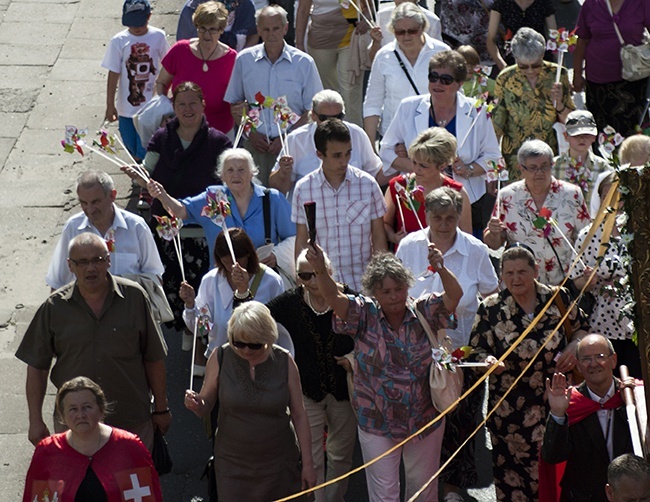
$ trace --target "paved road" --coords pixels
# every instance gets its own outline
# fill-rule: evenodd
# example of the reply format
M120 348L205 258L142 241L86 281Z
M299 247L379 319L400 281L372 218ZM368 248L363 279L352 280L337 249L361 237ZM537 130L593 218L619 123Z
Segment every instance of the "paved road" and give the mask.
M118 183L119 203L125 206L129 203L130 185L112 164L97 158L83 158L62 153L60 146L64 126L70 124L95 130L103 121L105 94L105 72L100 66L107 42L120 28L121 0L0 0L0 206L2 217L0 228L0 448L0 491L3 501L20 501L25 475L33 450L27 439L27 412L24 394L25 365L13 355L35 310L49 294L43 280L51 254L65 219L79 210L73 191L73 183L78 173L90 168L99 168L113 174ZM180 351L180 339L175 333L165 333L171 351L168 360L170 404L174 414L174 423L168 437L175 463L173 473L163 478L165 500L183 502L206 495L203 484L198 478L210 451L199 421L182 407L182 397L189 380L189 355ZM174 33L181 0L157 0L152 18L153 25ZM366 500L362 473L352 479L348 500L358 502ZM571 26L579 5L558 6L558 26ZM480 463L484 477L489 481L490 453L484 449ZM489 500L494 497L489 489L472 492L478 500ZM44 409L52 409L53 388L49 388Z

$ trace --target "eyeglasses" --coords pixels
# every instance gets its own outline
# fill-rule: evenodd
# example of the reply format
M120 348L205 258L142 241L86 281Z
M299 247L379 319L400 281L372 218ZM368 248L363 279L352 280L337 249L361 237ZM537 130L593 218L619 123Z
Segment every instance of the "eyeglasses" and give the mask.
M200 26L197 28L197 32L201 34L205 34L207 32L211 35L216 35L222 31L223 31L221 28L213 27L208 28L204 26Z
M316 276L315 272L298 272L297 275L299 278L305 281L309 281L310 280L314 277Z
M428 74L428 79L430 83L435 83L439 80L443 85L448 86L455 82L456 80L452 75L446 74L441 75L434 71L433 71Z
M595 121L587 117L579 117L581 118L576 118L568 119L566 122L566 126L571 126L578 125L592 127L596 127L596 125Z
M251 350L255 351L259 350L263 348L265 344L259 343L249 343L238 341L233 340L232 343L233 346L239 349L249 348Z
M527 167L522 164L521 167L525 170L532 173L544 173L551 170L552 165L546 165L539 167Z
M601 364L605 362L612 354L605 354L602 353L588 356L582 356L577 359L581 364L585 364L594 363Z
M397 36L403 36L406 34L413 36L413 35L417 35L421 30L421 28L414 29L412 28L410 29L406 29L394 30L394 35Z
M345 117L345 113L341 112L341 113L334 115L317 114L318 119L321 123L322 122L329 119L337 119L341 120Z
M69 258L70 262L72 262L75 266L82 267L87 267L92 264L94 265L98 265L102 264L108 260L108 256L100 257L102 256L89 259L84 259L76 260Z
M537 69L542 68L543 64L540 60L540 62L532 64L527 65L519 63L517 63L518 68L521 70Z

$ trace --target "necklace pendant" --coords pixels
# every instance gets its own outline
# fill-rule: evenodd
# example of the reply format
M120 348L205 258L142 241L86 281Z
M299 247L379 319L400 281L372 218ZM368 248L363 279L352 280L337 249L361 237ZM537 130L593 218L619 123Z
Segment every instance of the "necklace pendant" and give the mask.
M203 72L208 72L209 68L207 63L208 62L204 61L203 66L202 68Z

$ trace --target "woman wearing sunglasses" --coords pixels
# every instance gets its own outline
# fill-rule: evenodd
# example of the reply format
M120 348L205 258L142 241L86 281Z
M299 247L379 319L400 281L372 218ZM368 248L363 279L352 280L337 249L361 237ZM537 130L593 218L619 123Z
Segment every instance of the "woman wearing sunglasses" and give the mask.
M529 138L535 138L545 141L557 156L558 152L557 136L553 127L556 122L564 123L568 114L576 107L572 100L566 69L561 72L560 83L555 84L557 65L543 60L546 43L543 36L530 28L524 28L519 30L512 40L511 48L516 64L505 68L496 78L495 95L499 101L494 111L493 120L497 136L502 139L501 147L509 172L509 180L515 181L521 178L522 174L517 167L517 152L522 143Z
M349 399L346 368L350 365L344 356L353 351L354 343L350 337L336 335L332 329L332 309L320 292L313 267L306 259L307 249L303 249L296 261L297 279L298 286L276 297L267 304L274 319L289 332L295 349L295 360L299 370L304 403L311 429L312 444L311 449L319 484L348 472L351 468L356 439L357 421ZM348 485L347 479L314 493L317 501L343 501ZM327 475L325 471L325 458L323 440L326 424L328 430L325 449L327 453ZM354 294L346 285L338 284L344 294ZM330 259L324 256L325 265L330 275L332 271Z
M364 128L374 146L378 131L382 137L386 132L402 99L424 93L427 87L428 61L436 53L450 48L441 41L431 38L426 32L430 24L422 9L414 3L405 2L398 5L392 13L387 31L395 35L395 39L378 50L373 62L363 107L364 121Z
M311 434L303 403L300 379L296 365L288 352L275 344L278 338L277 326L267 307L255 300L236 307L228 324L227 334L229 343L219 348L208 360L204 382L200 393L190 390L186 391L184 403L186 407L200 417L208 416L219 397L218 426L215 439L214 458L218 499L224 501L266 501L279 499L315 485L316 477L311 454Z
M485 172L489 161L497 161L501 156L498 143L492 123L486 112L480 112L475 106L475 100L464 96L460 90L467 76L466 62L462 55L455 51L441 51L434 55L429 62L428 86L429 94L411 97L402 100L393 120L381 143L380 155L387 175L399 172L409 172L414 171L413 159L409 158L407 149L419 133L430 127L443 127L457 138L457 149L452 160L452 171L453 179L462 184L468 194L472 209L473 229L480 234L479 227L484 226L490 209L484 208L484 197L486 193Z
M190 283L182 282L179 295L185 304L183 318L189 330L194 331L197 315L203 315L206 308L213 324L209 334L201 340L207 347L206 357L216 348L227 342L227 325L233 310L240 304L255 299L261 302L267 302L284 291L282 278L270 268L260 263L254 245L244 230L237 228L228 230L237 262L233 263L227 242L223 232L217 236L214 249L215 268L211 269L202 279L197 296Z

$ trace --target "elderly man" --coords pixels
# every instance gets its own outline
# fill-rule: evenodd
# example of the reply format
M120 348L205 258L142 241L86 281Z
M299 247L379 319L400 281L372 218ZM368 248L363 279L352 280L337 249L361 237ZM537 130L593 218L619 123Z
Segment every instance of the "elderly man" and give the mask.
M233 72L223 100L231 104L231 110L236 123L240 124L240 118L246 107L259 106L258 96L276 99L282 96L286 97L289 108L301 117L294 127L304 124L307 120L312 98L318 91L322 90L322 84L315 64L311 56L286 44L283 38L288 28L287 13L283 8L276 5L270 5L258 12L256 20L258 32L264 43L244 50L237 55ZM269 175L281 148L281 142L275 120L273 109L261 107L261 123L257 130L250 133L248 140L244 140L243 147L251 152L260 170L258 177L264 186L268 186Z
M327 119L336 118L343 120L345 113L344 100L337 91L327 89L319 92L313 97L311 116L313 121L294 130L287 137L287 154L279 158L270 177L269 185L288 195L289 200L291 200L295 183L308 174L318 169L321 162L318 156L314 141L314 134L317 126ZM366 172L375 178L380 185L388 184L388 179L383 175L381 159L374 151L368 137L362 128L347 121L343 121L350 131L352 147L352 153L349 164Z
M137 284L109 273L111 257L104 239L93 233L84 233L72 239L69 249L68 265L76 280L53 293L39 309L30 324L16 353L17 357L28 364L26 387L29 415L29 440L35 445L50 433L43 419L42 407L47 385L48 373L53 384L58 388L65 382L77 376L85 376L100 384L110 402L114 403L114 411L107 416L106 423L136 433L150 450L153 444L154 427L160 429L164 435L171 421L166 392L166 376L164 359L168 350L153 316L145 291ZM50 365L56 360L50 374ZM152 412L151 395L154 399Z
M361 279L366 266L374 253L388 249L383 222L386 205L378 184L370 175L349 164L352 149L350 131L344 123L337 119L329 119L318 125L314 137L318 157L321 161L321 167L300 180L296 185L292 206L292 219L296 224L297 231L295 252L297 257L308 244L308 230L304 202L316 202L316 227L319 243L331 259L337 281L345 283L358 292L361 288Z
M545 462L552 463L566 462L565 472L560 484L562 488L561 501L580 501L585 500L606 502L605 487L607 480L607 468L611 460L622 454L631 452L633 447L621 393L622 382L612 375L617 362L617 357L610 340L598 334L590 334L580 341L576 347L577 367L586 380L576 388L568 387L565 376L559 372L554 375L552 383L547 379L546 386L550 410L542 447L542 457ZM624 385L634 385L634 380L630 379Z
M85 232L92 232L103 238L107 243L111 256L110 272L114 275L141 274L149 274L160 277L165 272L150 230L143 218L118 207L115 203L117 193L113 180L107 173L99 171L86 171L79 176L76 183L76 192L82 211L67 220L51 261L46 277L46 283L54 290L58 289L74 280L74 276L68 265L68 249L71 239Z
M608 502L646 502L650 501L650 464L642 458L631 454L624 454L614 459L607 469L607 480L606 491Z

